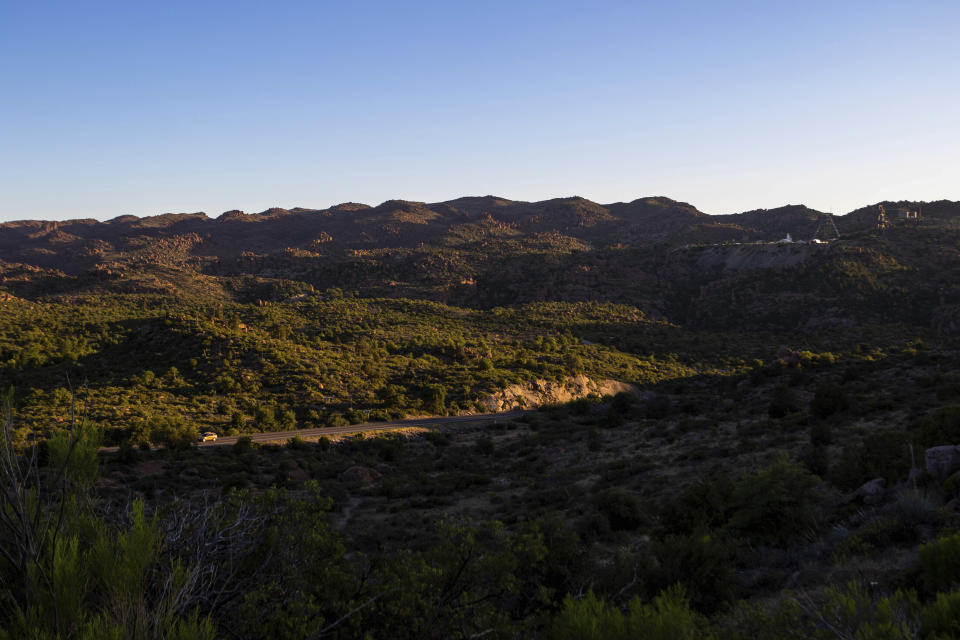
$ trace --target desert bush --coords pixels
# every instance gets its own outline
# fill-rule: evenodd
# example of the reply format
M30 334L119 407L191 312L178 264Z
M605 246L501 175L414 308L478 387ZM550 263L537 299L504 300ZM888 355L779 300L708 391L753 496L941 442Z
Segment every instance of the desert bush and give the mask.
M275 412L273 408L269 406L258 406L254 412L253 417L258 429L261 431L268 431L274 429L276 426L276 421Z
M906 433L893 429L877 429L867 434L859 444L846 444L835 463L831 465L830 480L837 487L847 490L853 489L872 478L881 477L892 483L905 475L910 467L910 438Z
M309 451L314 447L299 436L295 436L289 439L287 443L287 448L294 451Z
M137 449L133 447L129 441L125 440L119 444L116 460L120 463L126 465L130 465L139 461L139 453Z
M731 530L756 542L778 545L785 545L800 536L815 533L822 526L823 514L820 504L822 497L820 489L821 481L801 466L791 461L784 455L773 465L742 477L736 483L732 498L735 508L729 524Z
M833 435L831 426L827 423L823 422L817 422L810 427L810 444L815 447L822 447L831 445L833 442Z
M419 395L424 410L432 414L441 415L446 415L446 400L447 390L442 384L426 384L421 387Z
M921 422L920 437L923 446L935 446L949 444L960 444L960 404L954 404L938 408Z
M131 445L146 442L157 444L162 444L171 449L186 449L199 439L199 430L195 424L180 416L154 416L134 425L131 431Z
M819 419L824 419L832 415L846 410L849 405L849 401L845 392L840 386L834 385L820 385L816 390L810 405L810 412Z
M826 446L810 446L805 449L800 459L804 466L813 474L826 479L830 470L830 464L829 451Z
M609 520L611 529L615 531L624 530L634 530L647 520L639 499L633 494L619 487L613 487L605 490L598 494L595 501L598 511Z
M648 419L654 419L658 420L668 417L671 413L673 409L673 404L668 396L662 394L658 394L645 405L645 414Z
M736 594L737 581L735 575L731 546L719 536L706 532L697 532L690 535L668 536L652 545L651 552L654 559L653 567L645 576L644 581L658 591L678 583L683 586L693 608L702 613L710 615L732 601Z
M919 559L921 568L923 583L928 592L945 592L960 586L960 531L951 535L942 537L919 548Z
M256 447L251 436L240 436L232 447L231 451L235 454L243 454L251 451Z
M926 605L921 613L922 629L922 634L925 639L934 640L949 640L960 637L960 590L956 590L946 593L938 593L934 601Z
M567 407L570 413L578 416L587 415L590 411L592 403L588 398L579 398L568 403Z
M277 425L280 430L295 430L297 423L297 421L295 412L291 410L285 410L280 415L277 421Z
M647 640L708 640L713 637L708 628L707 620L691 609L685 594L681 588L675 587L662 592L651 603L645 604L638 598L631 601L624 612L598 598L591 590L581 600L569 596L564 600L562 609L555 619L549 636L557 640L632 640L640 638Z
M614 410L621 414L628 414L634 406L635 398L632 393L624 392L618 392L611 400L610 404L613 409Z
M478 438L475 444L476 452L482 455L489 455L493 454L495 450L495 446L492 438L490 436Z
M437 447L441 447L449 445L451 442L451 437L449 433L442 431L426 431L422 433L422 437L427 441Z
M827 587L816 603L808 597L797 598L802 614L799 624L794 626L791 635L818 640L825 640L837 638L850 638L876 640L905 640L918 638L920 607L915 593L899 591L889 596L873 595L863 584L852 582L846 585L832 585Z
M778 419L799 410L799 406L793 393L788 387L780 386L775 389L768 407L768 414L770 418Z
M728 476L719 473L713 474L695 482L686 488L674 499L666 503L661 510L660 521L665 529L670 533L689 534L699 530L711 530L720 528L726 524L734 509L733 499L734 483Z

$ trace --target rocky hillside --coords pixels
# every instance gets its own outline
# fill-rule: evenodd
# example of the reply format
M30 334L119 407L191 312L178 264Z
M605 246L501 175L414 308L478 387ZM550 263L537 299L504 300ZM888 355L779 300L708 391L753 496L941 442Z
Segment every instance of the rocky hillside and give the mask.
M622 244L646 246L698 242L776 240L791 232L796 239L807 239L815 231L820 212L799 205L712 217L685 203L659 197L602 205L577 197L528 203L489 196L461 198L437 204L391 200L374 207L349 202L325 209L273 208L252 215L234 209L212 219L204 213L168 214L142 218L123 216L104 222L89 219L60 221L19 221L0 224L0 259L77 274L96 264L117 260L138 263L178 264L286 251L325 255L341 250L362 250L412 248L425 244L462 247L494 240L536 240L574 247ZM960 215L960 203L944 201L935 203L886 203L888 210L923 209L925 218L955 221ZM869 228L875 219L875 205L838 218L838 224L847 234Z
M651 317L704 326L818 330L865 322L911 322L949 332L958 330L951 310L960 305L958 246L960 202L884 202L892 226L881 234L876 229L876 204L835 218L842 238L827 245L773 243L790 233L795 240L810 240L823 214L800 204L723 216L708 215L688 204L659 197L602 205L577 197L525 203L487 195L434 203L391 200L374 207L350 202L325 209L273 208L254 214L231 210L213 219L204 213L168 214L144 218L124 216L105 222L93 220L9 222L0 226L0 291L25 299L62 298L120 292L151 293L245 302L281 301L334 288L366 296L418 298L477 308L551 301L611 301L639 306ZM923 213L918 225L902 221L906 210Z

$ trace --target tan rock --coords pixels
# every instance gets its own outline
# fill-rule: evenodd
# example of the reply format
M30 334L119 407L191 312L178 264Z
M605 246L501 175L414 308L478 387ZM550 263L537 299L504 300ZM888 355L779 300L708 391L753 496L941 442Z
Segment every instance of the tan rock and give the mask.
M560 381L554 381L539 379L525 383L511 385L479 401L487 412L498 412L516 409L528 409L553 404L561 404L592 395L605 396L624 392L639 394L638 388L632 385L611 379L595 381L582 374L569 376Z

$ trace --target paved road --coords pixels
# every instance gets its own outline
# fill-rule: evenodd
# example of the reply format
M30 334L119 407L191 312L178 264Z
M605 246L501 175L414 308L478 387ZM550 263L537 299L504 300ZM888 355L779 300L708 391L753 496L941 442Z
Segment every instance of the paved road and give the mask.
M337 427L330 427L273 432L243 434L250 437L253 442L282 442L297 436L303 438L350 434L374 431L389 431L420 427L432 427L470 423L492 422L517 418L530 411L515 410L509 412L478 414L473 415L409 419L385 422L376 422ZM223 436L214 441L195 444L200 448L234 445L240 436ZM118 447L103 447L102 451L116 451Z

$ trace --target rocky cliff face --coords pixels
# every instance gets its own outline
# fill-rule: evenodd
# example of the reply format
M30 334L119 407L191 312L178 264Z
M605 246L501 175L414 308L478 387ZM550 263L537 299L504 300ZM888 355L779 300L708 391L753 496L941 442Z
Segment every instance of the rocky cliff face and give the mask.
M547 405L564 403L594 395L600 396L616 394L622 392L638 394L640 390L633 385L610 379L596 381L581 374L567 377L560 381L551 381L539 379L527 383L511 385L498 392L479 400L486 412L497 412L518 409L531 409Z

